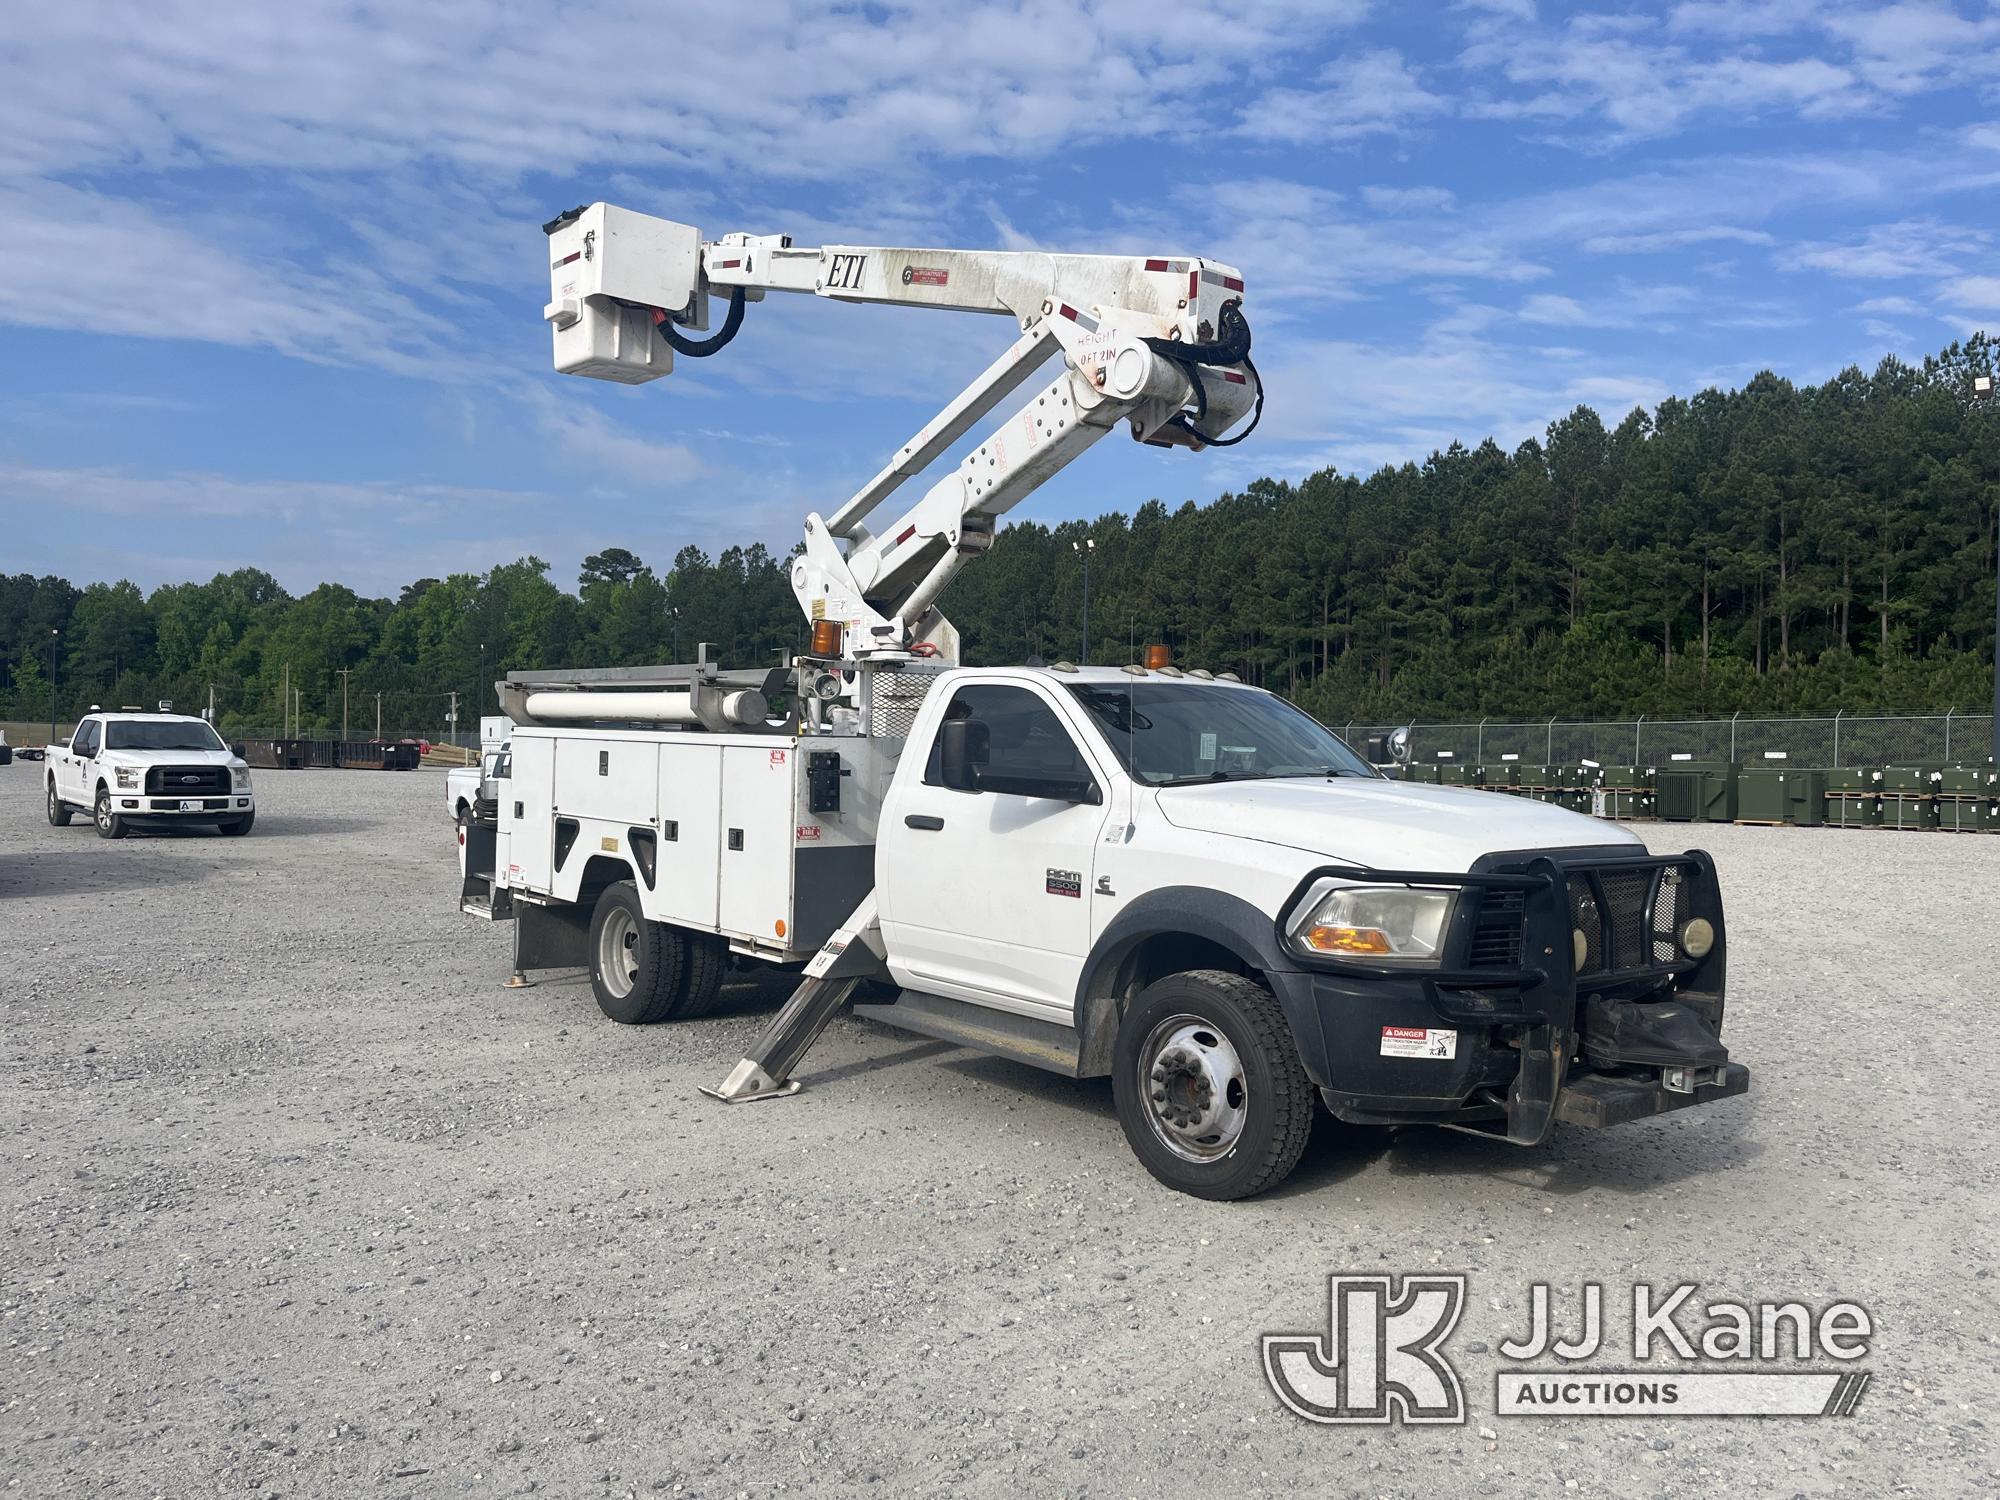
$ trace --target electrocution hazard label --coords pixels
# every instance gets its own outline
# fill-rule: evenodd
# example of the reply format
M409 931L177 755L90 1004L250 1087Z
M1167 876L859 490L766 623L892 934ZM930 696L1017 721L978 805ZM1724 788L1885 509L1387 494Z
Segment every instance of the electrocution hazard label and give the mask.
M1380 1055L1406 1058L1455 1059L1458 1031L1451 1029L1385 1026L1381 1030Z

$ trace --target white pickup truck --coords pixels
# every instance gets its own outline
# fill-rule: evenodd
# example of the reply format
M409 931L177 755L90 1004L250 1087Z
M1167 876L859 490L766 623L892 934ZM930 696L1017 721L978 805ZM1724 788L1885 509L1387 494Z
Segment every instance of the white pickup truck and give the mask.
M255 807L250 771L244 760L201 718L164 713L94 711L79 722L69 742L49 746L44 774L46 813L52 826L66 826L76 810L88 813L102 839L119 839L133 828L177 824L212 824L225 834L246 835L254 825Z
M1706 854L1654 856L1628 831L1545 803L1385 779L1309 716L1268 691L1176 671L1060 667L903 672L877 685L878 733L777 735L536 726L515 729L511 780L469 868L467 910L515 918L518 969L588 963L599 1006L615 1020L640 1023L697 1014L710 1003L726 960L803 963L814 980L852 979L866 1017L1080 1077L1109 1075L1127 1141L1160 1181L1203 1197L1236 1198L1274 1185L1298 1161L1317 1102L1350 1123L1450 1125L1532 1145L1556 1122L1606 1125L1743 1092L1749 1075L1721 1046L1725 953L1720 889ZM798 1050L773 1026L723 1094L778 1093Z
M1153 446L1198 452L1246 438L1264 406L1238 269L1179 253L1117 256L794 243L785 235L721 236L598 202L548 221L552 349L558 371L638 385L726 347L752 304L774 294L1002 316L1015 341L830 515L810 514L788 576L806 622L806 649L771 668L724 671L708 663L513 673L495 687L513 730L511 777L462 838L461 910L514 923L514 971L586 965L604 1013L627 1024L699 1014L729 962L801 965L804 980L714 1095L733 1102L782 1097L811 1042L840 1008L1076 1077L1108 1076L1127 1141L1157 1179L1199 1197L1240 1198L1278 1183L1298 1161L1318 1101L1344 1122L1446 1125L1532 1145L1558 1121L1598 1126L1743 1092L1749 1075L1722 1047L1725 943L1715 869L1703 853L1654 857L1629 833L1543 803L1385 781L1321 724L1273 694L1148 654L1144 666L966 669L938 601L958 569L987 552L1007 511L1114 429ZM936 464L944 472L893 520L877 514L902 486ZM705 339L713 298L728 311Z

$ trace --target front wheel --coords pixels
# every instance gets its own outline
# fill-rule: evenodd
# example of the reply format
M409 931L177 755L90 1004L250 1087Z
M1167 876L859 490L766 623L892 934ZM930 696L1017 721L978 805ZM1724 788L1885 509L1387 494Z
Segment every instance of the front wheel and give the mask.
M608 886L599 897L592 914L589 944L593 993L602 1012L613 1021L626 1025L651 1024L670 1019L683 996L682 981L685 945L675 929L646 919L633 882L628 880Z
M103 839L114 840L124 838L128 830L125 821L114 811L109 788L100 788L95 802L94 819L97 833Z
M72 809L60 798L54 779L50 779L47 790L47 817L50 824L56 827L67 827L71 821Z
M1213 1201L1246 1198L1276 1185L1292 1172L1304 1149L1313 1118L1313 1089L1276 999L1262 985L1244 976L1213 970L1174 974L1147 986L1121 1020L1115 1052L1113 1091L1121 1126L1138 1160L1164 1185Z
M254 825L254 810L239 817L221 822L217 825L220 833L227 836L242 836L248 834Z

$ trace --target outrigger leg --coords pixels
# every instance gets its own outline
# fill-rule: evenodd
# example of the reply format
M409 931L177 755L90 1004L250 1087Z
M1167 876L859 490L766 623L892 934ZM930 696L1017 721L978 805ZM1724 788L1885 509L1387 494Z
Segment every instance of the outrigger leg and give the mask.
M769 1023L741 1061L718 1086L701 1088L701 1092L730 1103L787 1096L802 1086L790 1076L834 1016L849 1001L857 984L886 972L876 948L880 942L876 901L872 891L841 928L830 937L806 967L804 980Z

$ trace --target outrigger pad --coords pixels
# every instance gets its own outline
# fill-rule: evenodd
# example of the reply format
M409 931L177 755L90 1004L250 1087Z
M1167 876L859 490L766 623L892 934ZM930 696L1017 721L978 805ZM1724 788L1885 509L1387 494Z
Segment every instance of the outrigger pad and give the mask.
M1645 1002L1592 996L1586 1004L1582 1041L1584 1055L1592 1065L1707 1068L1724 1066L1730 1058L1713 1021L1689 1005L1675 1001Z

